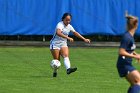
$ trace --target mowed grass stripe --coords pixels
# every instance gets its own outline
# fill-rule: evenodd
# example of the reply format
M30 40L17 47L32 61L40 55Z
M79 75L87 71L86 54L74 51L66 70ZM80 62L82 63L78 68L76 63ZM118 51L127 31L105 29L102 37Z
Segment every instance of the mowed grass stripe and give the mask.
M50 62L52 58L49 48L45 48L25 47L14 47L12 48L0 48L0 93L87 93L85 92L92 93L126 93L129 86L129 85L125 79L123 79L119 78L118 73L116 68L116 64L118 53L118 49L116 48L108 48L104 49L100 48L70 48L70 55L71 65L73 66L77 66L78 68L77 72L74 73L70 75L67 75L66 72L65 68L63 64L63 60L61 57L61 61L62 65L58 72L58 77L56 78L52 78L52 70L50 67ZM137 69L140 69L140 65L134 62L134 66L135 65ZM139 49L136 50L139 52Z

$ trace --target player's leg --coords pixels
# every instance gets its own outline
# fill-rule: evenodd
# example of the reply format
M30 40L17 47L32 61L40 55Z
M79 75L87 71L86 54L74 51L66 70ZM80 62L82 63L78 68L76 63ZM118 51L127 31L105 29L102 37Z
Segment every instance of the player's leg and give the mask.
M70 68L70 63L69 56L69 52L68 47L61 47L60 53L61 55L64 59L64 64L66 68L66 69Z
M51 49L51 53L53 57L53 59L56 59L60 61L60 50L58 49ZM57 75L57 69L54 69L53 73L53 77L56 77Z
M140 93L140 85L135 85L131 86L130 92L129 90L128 93Z
M129 82L131 84L131 88L130 86L128 93L140 93L140 73L136 70L135 70L131 72L126 76L126 78Z
M51 44L50 46L50 50L53 57L53 59L59 60L60 62L60 49L59 45L55 44ZM54 69L53 73L53 77L56 77L57 75L57 69Z
M131 72L126 76L126 78L130 83L132 85L136 85L134 84L140 85L140 73L136 70L135 70Z
M70 64L69 55L69 50L67 46L63 46L63 48L62 46L60 51L61 55L64 59L64 64L67 70L67 74L69 74L76 71L78 69L76 68L71 68Z
M51 53L53 57L53 59L59 60L60 62L60 50L58 49L51 49Z

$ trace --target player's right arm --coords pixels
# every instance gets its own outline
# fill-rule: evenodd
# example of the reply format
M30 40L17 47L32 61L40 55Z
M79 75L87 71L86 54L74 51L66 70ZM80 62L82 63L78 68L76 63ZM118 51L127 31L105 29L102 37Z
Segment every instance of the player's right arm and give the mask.
M71 42L75 41L73 39L73 38L67 36L62 33L61 29L58 28L56 32L57 35L59 36L67 39Z
M136 55L133 53L131 53L131 54L126 51L127 48L130 44L130 40L131 42L130 38L127 37L127 35L124 35L121 41L120 47L119 50L119 55L124 56L131 58L134 58L138 60L140 59L140 55Z
M136 54L138 55L132 54L134 53L131 54L127 52L124 48L120 48L119 51L119 55L128 57L138 59L136 60L140 60L140 55Z

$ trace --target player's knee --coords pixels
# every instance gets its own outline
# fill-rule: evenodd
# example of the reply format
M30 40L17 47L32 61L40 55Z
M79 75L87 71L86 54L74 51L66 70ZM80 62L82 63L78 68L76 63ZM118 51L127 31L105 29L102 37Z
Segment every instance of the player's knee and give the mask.
M134 79L133 85L138 84L136 85L140 85L140 77L136 79Z
M60 58L54 58L54 60L59 60L60 62Z
M65 54L61 56L64 58L69 57L67 56L69 55Z

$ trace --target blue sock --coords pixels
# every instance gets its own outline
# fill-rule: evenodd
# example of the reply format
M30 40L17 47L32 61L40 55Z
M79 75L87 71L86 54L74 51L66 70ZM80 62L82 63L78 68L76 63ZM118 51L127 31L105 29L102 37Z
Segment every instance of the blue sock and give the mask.
M128 93L140 93L140 85L133 85Z

